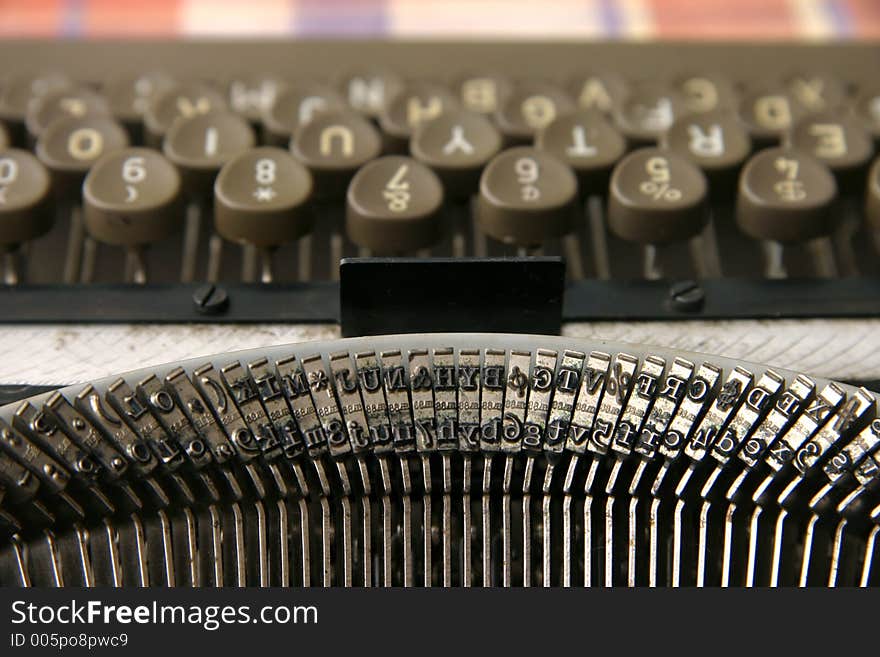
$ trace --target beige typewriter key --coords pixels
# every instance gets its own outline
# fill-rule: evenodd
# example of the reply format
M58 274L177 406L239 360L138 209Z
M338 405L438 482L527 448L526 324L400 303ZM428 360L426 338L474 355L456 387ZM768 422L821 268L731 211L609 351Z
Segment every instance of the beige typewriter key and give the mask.
M478 225L489 236L503 243L517 245L522 256L530 250L537 250L550 239L562 237L570 231L577 197L577 180L568 166L554 156L530 147L516 147L504 151L494 158L486 168L481 179L476 214Z
M244 118L226 111L218 111L186 117L178 117L171 126L165 137L163 149L165 156L180 169L184 188L190 198L186 212L181 282L191 282L195 275L201 219L205 206L209 204L215 177L225 163L255 145L254 130ZM251 252L244 265L248 270L246 280L252 279L256 262L255 253ZM212 237L210 248L213 252L218 248L219 240ZM217 280L213 277L218 272L209 272L209 280Z
M379 124L386 140L386 151L398 153L406 153L413 131L420 125L432 120L444 113L458 108L458 100L445 86L431 82L413 82L407 84L391 99L379 117Z
M721 75L706 73L690 73L677 77L674 81L672 86L681 96L685 110L691 113L704 113L733 107L736 95L733 84L729 79Z
M49 173L36 157L25 151L14 149L0 151L0 248L3 252L3 278L6 285L16 284L20 281L19 264L19 246L50 231L53 221L53 215L48 206L51 188Z
M23 74L5 80L0 91L0 119L8 125L13 133L14 143L23 144L24 140L23 132L26 114L32 101L47 94L72 87L74 82L66 75L58 72L44 72L35 74Z
M626 153L626 141L601 111L595 110L578 111L560 116L539 132L536 139L536 148L550 153L569 165L577 176L580 194L589 221L591 242L596 271L600 278L610 278L609 256L602 212L603 196L607 192L610 173L616 163ZM574 279L583 278L583 268L576 232L565 237L564 246L571 275Z
M628 85L622 76L613 72L607 71L605 72L585 72L578 75L570 81L568 89L578 108L582 110L596 110L609 115L613 110L627 95L629 91Z
M143 118L149 104L157 96L172 87L174 83L171 77L161 72L149 72L139 75L128 75L116 77L110 80L101 89L103 95L107 100L111 114L127 128L134 142L141 142L143 138Z
M85 87L76 87L52 92L37 98L30 104L26 116L26 125L30 138L36 140L54 120L61 118L83 118L89 116L108 116L110 111L108 103L104 97Z
M454 256L463 258L466 254L466 242L465 235L470 223L470 202L478 188L480 176L484 167L501 149L502 137L492 123L481 114L464 111L451 111L417 127L410 143L410 151L415 158L430 167L442 180L453 219L452 251ZM485 236L474 225L475 255L486 255Z
M741 168L751 153L752 143L750 136L733 111L722 109L695 114L689 114L679 118L661 138L661 146L689 160L703 171L710 183L710 197L709 218L702 234L690 242L692 249L699 251L691 256L696 265L705 265L706 269L698 269L697 275L701 277L718 278L722 273L715 228L718 224L727 225L727 220L734 221L728 215L735 193L737 178Z
M226 110L227 105L223 95L212 86L203 82L178 83L150 97L144 112L144 139L147 145L158 148L162 146L164 137L176 119L180 117L189 118L208 113Z
M126 148L104 156L90 170L83 184L84 214L86 228L90 236L105 244L120 246L127 248L125 278L127 282L146 283L148 274L144 254L144 247L168 237L179 229L179 203L181 196L181 180L177 169L165 158L155 150L144 148Z
M411 158L402 156L386 156L367 164L354 176L348 189L346 209L346 228L349 238L356 244L378 255L394 255L410 253L429 248L441 239L442 229L439 214L443 201L443 190L441 182L429 168Z
M559 116L573 111L576 107L570 96L557 86L543 81L525 81L516 85L494 114L494 120L508 144L525 144L531 142L536 134Z
M39 138L36 145L36 155L51 172L54 188L59 198L62 215L71 217L64 271L64 281L69 284L77 282L90 282L94 268L96 244L86 236L83 225L80 187L90 167L103 155L128 147L128 135L121 125L108 116L87 116L82 118L72 117L59 118L52 122Z
M634 145L644 145L656 143L665 131L669 129L677 118L686 112L684 101L678 92L670 86L659 84L645 84L631 90L613 111L614 122L623 135Z
M312 177L307 169L287 152L274 147L261 147L244 152L226 164L217 177L214 188L214 221L216 230L223 238L241 244L252 245L258 248L262 259L261 282L268 283L273 281L272 252L276 247L300 238L312 231L314 216L305 205L312 191Z
M402 79L392 72L380 69L373 70L362 70L351 72L342 77L338 84L344 99L350 108L361 114L377 119L388 103L400 90L404 84Z
M512 90L512 84L507 78L493 73L469 73L458 80L457 87L462 108L467 111L482 114L492 114L497 110Z
M349 110L343 112L330 112L321 114L308 123L299 127L292 138L290 147L294 157L309 168L314 179L316 203L313 209L330 227L330 277L334 280L338 279L339 270L337 264L344 255L344 213L340 212L350 180L360 167L380 156L382 149L382 136L368 119ZM298 264L300 280L308 280L312 275L312 241L310 236L304 236L299 242Z
M847 95L846 85L840 75L833 75L805 72L798 72L788 78L785 82L785 87L795 101L806 111L812 113L824 112L838 108L845 102Z
M618 164L611 176L608 213L610 230L623 239L643 244L643 265L645 278L654 279L662 277L662 271L657 260L657 245L690 240L702 231L706 223L707 182L701 170L684 158L670 151L657 148L643 148L631 153Z
M753 91L744 95L738 105L738 115L752 137L759 145L768 145L781 140L785 133L802 117L805 112L802 106L794 100L786 89L774 88Z
M291 85L279 90L272 104L264 111L262 119L265 143L275 146L286 147L298 127L305 124L324 112L344 110L344 100L334 88L321 84L306 82Z
M744 168L740 177L736 212L738 225L749 236L762 240L765 257L765 275L770 278L783 278L787 276L783 262L783 244L802 243L818 240L818 248L812 252L819 275L830 275L834 268L833 256L826 240L820 240L831 234L834 224L833 217L829 211L837 193L835 179L826 166L808 154L787 148L777 147L761 151L751 158Z

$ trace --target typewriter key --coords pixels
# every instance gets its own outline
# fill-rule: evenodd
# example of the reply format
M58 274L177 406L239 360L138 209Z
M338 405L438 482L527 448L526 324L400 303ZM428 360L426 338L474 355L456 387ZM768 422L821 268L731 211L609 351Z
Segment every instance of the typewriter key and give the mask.
M200 82L191 82L174 85L152 96L146 106L144 114L145 140L147 144L157 148L161 146L166 133L178 117L189 118L215 111L226 110L226 100L213 86Z
M552 84L540 81L527 81L517 84L509 95L500 105L494 116L495 122L509 144L520 144L530 142L538 132L559 116L575 109L572 99L560 88Z
M344 197L350 179L358 169L381 154L381 137L371 122L354 113L333 111L319 114L312 121L298 127L290 143L290 149L294 157L311 171L314 178L316 195L328 198Z
M829 75L804 72L796 74L787 79L785 83L786 88L797 103L808 112L815 113L833 110L841 106L846 99L847 91L843 78L839 75Z
M596 73L581 73L571 81L568 89L578 108L584 110L597 110L608 115L625 98L629 91L627 83L622 76L612 72Z
M731 107L734 103L735 93L732 82L727 78L721 75L704 73L694 73L678 77L673 83L673 88L681 95L685 110L694 113L703 113Z
M142 137L141 130L143 118L147 108L152 99L174 85L172 78L162 72L151 72L139 75L121 76L111 79L101 90L108 103L111 114L129 130L138 142Z
M65 74L58 72L43 72L36 74L24 74L5 80L0 91L0 119L8 123L17 137L22 138L19 129L23 127L28 110L32 100L50 93L73 86L72 80Z
M537 133L535 146L539 149L550 153L569 165L577 175L581 193L586 194L606 188L610 173L615 164L626 153L626 141L601 112L584 110L560 116Z
M312 178L308 170L285 151L272 147L262 147L246 151L226 164L217 177L214 188L214 221L217 232L224 238L234 242L256 246L262 251L262 282L271 282L273 278L271 259L272 250L279 245L296 240L312 230L314 217L305 205L312 191Z
M25 151L14 149L0 151L0 247L3 251L4 283L15 284L20 280L18 246L48 232L53 222L53 216L47 205L49 199L51 186L49 173L36 157Z
M29 135L33 139L38 139L53 121L60 118L80 118L109 115L109 106L104 98L86 87L64 89L49 93L38 98L29 106L26 116L26 124Z
M697 114L687 115L676 120L670 128L661 138L661 145L694 163L711 179L721 178L738 170L749 156L752 144L748 133L732 112L725 109Z
M304 125L323 112L344 110L344 101L336 90L323 84L307 83L299 83L284 88L277 92L273 102L264 112L262 118L266 144L282 147L286 147L298 127Z
M502 152L491 161L482 175L477 206L477 221L484 232L498 241L515 245L523 249L540 246L550 239L565 235L570 230L577 193L577 180L569 167L552 155L530 147L515 147Z
M379 117L379 124L387 140L388 150L395 152L406 152L410 137L418 126L436 118L446 112L457 109L458 101L444 85L428 82L418 82L405 85L389 102Z
M144 284L147 279L146 263L143 256L143 247L148 244L161 241L175 232L181 223L178 212L181 187L180 175L175 167L156 151L144 148L127 148L105 156L94 165L85 180L83 190L85 224L89 235L103 243L127 247L126 280Z
M769 277L782 277L786 276L782 261L782 244L803 243L830 235L834 225L829 209L837 193L837 186L833 176L826 166L808 154L788 148L777 147L763 150L751 158L743 170L740 178L736 212L738 225L747 235L764 241L766 269L765 274ZM823 247L822 259L826 261L833 256ZM828 269L817 261L817 270Z
M792 98L791 94L784 89L773 88L749 92L741 99L738 109L738 115L755 141L761 144L766 144L779 140L805 113L804 108Z
M347 193L346 228L349 237L353 242L375 254L384 255L404 254L428 248L441 239L442 227L438 213L443 203L443 190L441 182L429 168L411 158L400 156L386 156L373 161L359 170L352 180Z
M492 73L471 73L461 78L457 86L462 107L467 111L482 114L493 114L512 90L512 86L508 78Z
M646 84L632 90L612 112L616 126L629 141L635 144L649 144L657 141L663 133L671 127L675 119L686 112L683 99L673 88L657 84Z
M648 279L657 277L655 245L689 240L700 233L707 221L705 205L707 200L707 185L705 177L695 165L675 153L655 148L644 148L631 153L618 164L611 176L609 202L609 228L618 236L626 240L644 244L645 275Z
M229 81L228 85L229 107L232 111L244 117L253 124L259 123L264 114L273 104L277 95L285 83L279 77L272 75L257 75L255 76L236 78Z
M410 143L410 151L415 158L433 169L443 182L447 195L466 198L476 191L482 169L501 149L501 136L495 127L484 117L470 112L448 112L417 127Z
M837 177L840 184L849 176L865 169L873 154L874 146L870 135L857 118L843 112L823 112L816 114L811 114L797 122L787 136L787 145L801 152L809 154L827 166Z
M339 84L342 93L349 106L357 112L373 118L378 118L388 103L399 91L404 86L401 78L395 74L386 70L377 69L352 72L343 77Z

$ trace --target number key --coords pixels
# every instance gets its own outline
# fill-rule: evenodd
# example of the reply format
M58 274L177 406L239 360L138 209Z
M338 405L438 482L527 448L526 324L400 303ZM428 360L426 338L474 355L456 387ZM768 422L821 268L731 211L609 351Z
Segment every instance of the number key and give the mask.
M262 147L246 151L228 162L218 174L214 190L215 224L218 233L223 237L234 242L270 248L295 240L312 230L314 215L306 205L312 190L312 178L308 170L284 150L274 147Z
M181 224L179 209L181 182L177 169L165 158L155 150L144 148L127 148L106 155L93 166L83 183L84 218L88 232L95 238L107 244L133 246L159 241L172 234Z
M14 149L0 151L0 244L10 247L27 242L49 231L53 221L53 216L48 207L49 194L51 185L49 173L36 157L26 151Z
M387 255L410 253L430 246L441 239L442 229L439 213L443 200L443 190L441 182L429 168L409 157L397 156L386 156L373 161L360 169L351 181L347 196L346 226L347 234L352 241L376 254Z
M569 167L551 154L529 147L515 147L502 152L489 163L482 175L477 207L477 221L484 232L498 241L523 247L539 246L549 239L569 233L577 192L577 180Z

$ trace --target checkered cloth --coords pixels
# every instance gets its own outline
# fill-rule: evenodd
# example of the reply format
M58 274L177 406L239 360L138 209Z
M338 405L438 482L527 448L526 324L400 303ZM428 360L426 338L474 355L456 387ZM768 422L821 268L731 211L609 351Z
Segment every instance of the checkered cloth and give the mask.
M248 37L261 36L501 38L591 38L781 39L880 38L880 0L543 0L311 0L0 0L0 36L128 37L199 36Z

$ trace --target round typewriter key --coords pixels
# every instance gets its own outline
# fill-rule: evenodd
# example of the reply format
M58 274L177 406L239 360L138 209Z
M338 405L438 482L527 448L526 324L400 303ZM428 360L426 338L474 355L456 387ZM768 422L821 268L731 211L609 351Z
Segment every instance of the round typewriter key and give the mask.
M482 169L500 150L502 142L501 135L488 119L477 113L459 111L446 113L418 127L410 142L411 153L416 159L430 167L442 180L448 197L467 198L476 191Z
M406 85L391 99L379 117L379 124L388 139L389 151L406 151L410 138L417 127L421 124L436 118L441 114L458 108L458 101L445 86L429 82L414 82Z
M626 82L621 76L614 73L608 72L604 73L583 73L574 78L570 83L569 88L572 97L575 101L578 108L584 110L597 110L608 114L628 95L628 86Z
M612 112L616 126L627 139L635 143L648 143L657 141L664 132L670 128L676 118L685 113L683 101L677 92L671 88L663 85L647 84L633 89Z
M705 177L699 168L683 157L672 152L657 148L643 148L629 154L617 166L611 176L608 214L610 231L625 240L647 244L661 244L688 240L700 233L707 221L705 206L707 199L707 185Z
M31 137L35 139L39 137L54 120L61 118L83 118L87 116L105 116L109 114L109 106L104 98L87 88L81 87L55 91L40 97L34 101L28 110L26 117L26 126Z
M491 114L497 111L502 102L511 93L512 85L508 79L494 74L485 73L483 74L470 74L461 78L458 83L459 95L462 107L466 110L480 114Z
M346 231L353 242L375 254L388 255L409 253L432 246L442 237L442 225L438 214L443 202L443 190L441 182L429 168L411 158L402 156L386 156L367 164L354 176L348 189L346 213Z
M145 138L149 145L160 147L166 133L177 118L189 118L226 109L226 102L222 95L212 86L202 82L191 82L174 85L153 96L147 104L144 115Z
M795 101L786 90L772 89L754 91L744 95L739 104L739 116L754 140L764 143L771 142L781 139L785 133L805 113L801 105Z
M255 138L253 130L247 121L238 115L223 111L197 115L187 118L179 117L167 132L164 142L164 153L169 160L179 167L186 187L195 195L201 195L209 191L216 175L223 165L239 154L255 145Z
M50 196L51 182L48 172L38 159L28 152L16 149L6 149L0 152L0 243L5 247L16 245L29 241L47 232L52 224L52 213L48 211L47 204Z
M745 233L755 238L783 243L803 242L830 234L834 225L829 210L838 190L834 178L826 166L809 155L789 148L776 147L760 151L748 161L741 174L737 204L737 223Z
M344 109L344 100L334 89L325 85L310 83L302 83L287 87L279 91L273 103L263 114L264 137L268 143L285 148L298 127L307 123L321 113L331 111L339 111Z
M529 143L537 133L559 116L573 111L575 107L570 97L555 85L539 81L528 81L516 85L512 92L502 103L494 115L495 121L508 143Z
M536 139L536 146L541 150L551 153L570 166L577 175L581 191L584 195L591 191L604 190L607 184L609 174L613 167L626 151L626 141L607 119L605 115L596 110L583 110L560 116L540 131Z
M43 72L45 73L21 75L5 80L0 93L0 119L8 123L14 128L19 128L23 124L31 102L34 99L59 90L74 86L72 80L66 75L56 72Z
M795 101L807 112L822 112L838 108L845 101L847 94L846 86L840 76L811 73L797 73L788 78L784 85Z
M113 119L106 116L87 116L83 118L71 117L57 119L43 132L36 144L36 155L52 173L54 182L63 193L75 191L90 168L104 154L126 148L129 143L127 132Z
M236 113L241 115L253 123L260 122L264 114L271 107L284 83L280 78L270 75L262 75L242 78L237 78L230 81L228 86L229 108Z
M306 203L312 191L312 178L308 170L287 152L275 147L261 147L246 151L228 162L217 177L214 187L215 226L219 234L230 241L262 247L274 247L294 240L311 231L313 224L313 214L307 211Z
M125 246L142 245L162 240L178 230L181 223L178 209L181 190L181 180L177 169L164 157L154 150L145 148L127 148L104 156L92 167L83 184L84 211L85 222L90 235L104 243Z
M174 82L168 75L160 72L152 72L139 75L115 77L102 87L102 93L107 99L111 114L128 128L140 125L149 104L154 97L173 86Z
M751 153L752 145L748 132L737 119L735 114L725 109L697 114L689 114L677 119L661 139L661 145L688 159L699 167L712 179L738 170Z
M362 114L376 118L380 115L387 105L391 98L395 96L403 86L403 80L395 74L385 70L372 70L370 71L358 71L347 74L340 82L339 86L349 107Z
M826 165L838 178L841 183L846 175L864 171L874 153L874 145L870 135L855 115L839 112L822 112L809 115L800 120L792 129L788 135L787 144L798 151L808 153Z
M359 168L380 155L382 146L380 134L370 121L350 111L322 113L306 124L299 127L292 138L290 148L295 158L310 170L314 178L317 195L323 197L344 197L350 179Z
M723 76L714 74L694 73L678 77L673 84L674 89L680 94L686 111L696 113L703 113L733 106L735 97L734 87L730 80Z
M481 230L498 241L523 247L538 247L550 239L563 236L570 231L577 194L577 180L569 167L551 154L529 147L515 147L502 152L491 161L482 175L476 213Z

